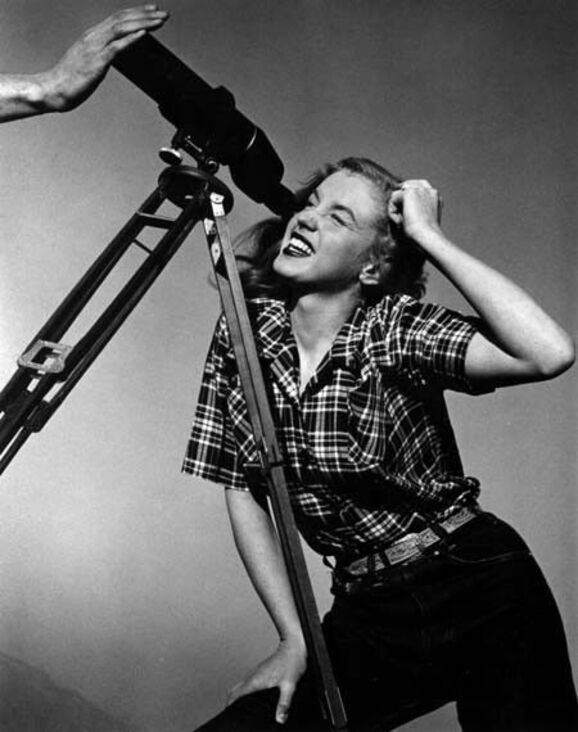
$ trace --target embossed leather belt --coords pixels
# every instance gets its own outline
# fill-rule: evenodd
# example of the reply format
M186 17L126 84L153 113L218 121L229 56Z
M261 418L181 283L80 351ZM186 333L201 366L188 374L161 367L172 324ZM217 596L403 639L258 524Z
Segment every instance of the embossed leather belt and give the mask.
M414 561L424 554L424 550L432 546L483 512L479 507L464 507L446 519L430 526L422 531L408 534L388 547L357 559L346 565L338 568L338 574L354 577L358 577L378 571L387 567Z

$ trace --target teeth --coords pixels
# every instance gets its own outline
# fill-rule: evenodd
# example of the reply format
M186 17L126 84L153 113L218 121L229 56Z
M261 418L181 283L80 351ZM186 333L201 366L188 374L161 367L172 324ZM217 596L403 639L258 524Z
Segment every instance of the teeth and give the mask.
M293 256L302 256L300 257L310 256L313 252L313 248L306 242L302 238L297 235L293 235L290 239L287 247L286 252Z

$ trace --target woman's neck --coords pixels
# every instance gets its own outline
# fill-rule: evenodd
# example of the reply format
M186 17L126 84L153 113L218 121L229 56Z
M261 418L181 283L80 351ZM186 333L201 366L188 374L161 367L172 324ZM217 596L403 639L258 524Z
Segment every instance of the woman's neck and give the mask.
M301 295L294 300L291 307L291 317L293 330L297 339L313 349L317 341L332 340L360 302L358 293L349 291L340 293L310 293Z
M299 296L294 302L291 311L292 328L296 342L300 360L301 390L303 390L326 354L330 349L340 329L360 302L357 294L345 293L338 295L332 293L330 297L317 293Z

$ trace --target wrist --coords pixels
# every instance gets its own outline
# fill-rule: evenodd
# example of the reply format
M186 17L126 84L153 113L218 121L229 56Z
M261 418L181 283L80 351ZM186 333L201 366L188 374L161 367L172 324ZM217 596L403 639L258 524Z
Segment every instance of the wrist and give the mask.
M438 225L424 225L422 226L415 226L406 231L406 235L418 246L423 249L426 256L430 249L434 249L438 246L448 244L448 239Z
M10 77L11 85L10 84L11 98L20 116L24 116L42 114L49 111L47 103L47 85L45 72L36 74L20 75Z
M292 633L283 634L280 638L280 645L289 650L307 655L307 649L304 637L300 629Z
M37 109L42 113L46 113L61 112L67 110L67 96L63 91L59 73L56 67L48 71L35 76L37 88L36 94L37 96Z

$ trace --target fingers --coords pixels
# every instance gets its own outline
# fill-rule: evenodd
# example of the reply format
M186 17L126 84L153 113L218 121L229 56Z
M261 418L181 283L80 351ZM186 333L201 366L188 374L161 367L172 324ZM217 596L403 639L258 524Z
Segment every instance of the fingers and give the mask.
M94 39L99 41L104 45L114 42L141 31L149 31L156 30L164 24L170 15L165 11L159 10L157 6L150 4L131 8L117 12L89 30L85 35L86 40Z
M122 20L118 20L113 23L110 28L110 37L115 39L140 30L151 30L156 29L165 23L169 15L163 12L148 14L141 16L126 18Z
M144 36L147 31L143 29L129 34L109 44L109 51L112 59L115 55L128 47Z
M435 190L428 180L422 179L410 179L401 183L400 188L401 190L410 189L426 189Z
M279 685L279 697L275 713L275 718L278 723L282 724L287 721L288 716L296 686L291 682L281 682ZM238 699L244 696L260 690L264 688L273 688L272 686L241 682L231 688L227 697L226 706L230 706Z
M403 181L399 188L403 196L403 191L412 190L418 190L429 191L429 195L434 196L437 200L439 209L441 210L443 204L442 199L437 189L433 187L429 181L424 179L418 179L414 180Z
M437 190L432 186L430 182L424 179L420 180L416 179L412 180L403 181L397 189L393 191L390 197L390 211L394 214L403 208L403 202L408 195L420 197L424 198L424 200L441 199Z
M117 12L105 19L100 25L111 28L120 27L129 23L136 23L144 27L150 25L162 24L168 19L169 15L167 11L161 10L156 4L148 4L125 9Z
M167 12L159 10L156 5L149 4L120 11L110 16L100 23L88 30L70 50L74 57L80 69L88 75L103 73L116 55L142 37L145 33L155 31L165 23L169 16Z
M283 724L287 721L288 715L295 689L295 685L291 683L286 682L279 685L280 693L275 715L276 722Z
M424 179L412 179L401 182L400 187L393 191L388 202L388 217L395 224L403 227L406 233L411 239L416 232L423 231L425 227L435 228L441 221L442 202L437 190L433 187L429 181Z

